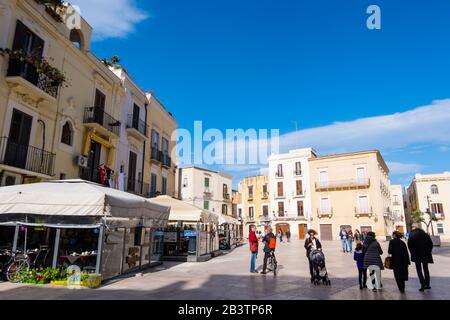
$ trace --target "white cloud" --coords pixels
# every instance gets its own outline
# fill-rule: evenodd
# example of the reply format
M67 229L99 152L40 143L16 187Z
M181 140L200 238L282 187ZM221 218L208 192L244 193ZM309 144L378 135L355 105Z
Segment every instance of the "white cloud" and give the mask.
M419 173L424 167L423 165L419 164L411 163L391 162L387 162L387 166L389 167L391 174L397 174L401 175L406 174L412 174Z
M134 31L135 25L149 17L147 13L137 7L134 0L70 0L71 3L80 7L81 14L94 29L93 40L103 40L109 38L120 38L125 36Z

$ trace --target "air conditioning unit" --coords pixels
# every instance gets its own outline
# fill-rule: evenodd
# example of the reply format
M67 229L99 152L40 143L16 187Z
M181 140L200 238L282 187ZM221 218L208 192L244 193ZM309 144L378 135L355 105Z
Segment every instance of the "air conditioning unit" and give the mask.
M88 158L81 155L79 157L78 155L77 162L78 166L83 168L87 168L88 164Z

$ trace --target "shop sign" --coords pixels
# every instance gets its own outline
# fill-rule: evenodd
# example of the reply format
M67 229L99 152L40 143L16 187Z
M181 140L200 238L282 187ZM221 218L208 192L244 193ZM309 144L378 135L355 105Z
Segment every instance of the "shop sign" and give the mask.
M164 235L164 242L177 242L177 232L165 232Z
M154 231L154 236L164 236L164 231L156 231L155 233Z
M197 232L195 231L184 231L184 237L195 237L197 236Z

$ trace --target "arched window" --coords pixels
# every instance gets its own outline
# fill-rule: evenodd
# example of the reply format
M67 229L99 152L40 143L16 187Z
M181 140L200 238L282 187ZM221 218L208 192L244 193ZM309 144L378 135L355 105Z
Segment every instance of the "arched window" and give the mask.
M70 40L74 45L76 47L81 50L84 50L84 41L83 36L80 30L76 29L72 29L70 33Z
M439 194L438 188L437 185L432 185L431 188L431 194Z
M62 128L61 143L66 144L64 145L72 146L73 142L73 130L71 125L69 121L67 121L63 126Z

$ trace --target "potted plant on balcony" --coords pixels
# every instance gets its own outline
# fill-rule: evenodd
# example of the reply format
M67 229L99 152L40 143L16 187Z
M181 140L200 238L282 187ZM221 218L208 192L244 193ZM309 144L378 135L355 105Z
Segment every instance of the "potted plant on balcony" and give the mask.
M434 247L435 246L440 246L441 244L441 240L439 235L435 236L434 231L433 222L438 222L439 220L436 216L436 214L427 209L425 213L422 212L418 209L412 213L411 218L412 222L415 223L422 223L426 225L426 230L433 242ZM427 219L426 220L425 215L429 215ZM431 226L431 235L429 231Z

